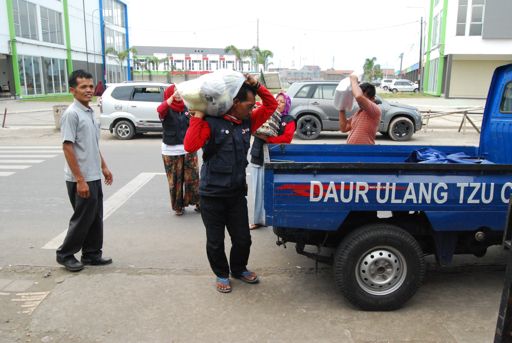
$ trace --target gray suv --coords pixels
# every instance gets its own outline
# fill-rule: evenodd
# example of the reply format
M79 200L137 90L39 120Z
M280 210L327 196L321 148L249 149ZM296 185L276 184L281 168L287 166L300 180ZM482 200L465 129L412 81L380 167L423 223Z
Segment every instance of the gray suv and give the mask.
M119 139L125 140L132 139L137 133L156 132L162 132L162 126L157 112L157 108L163 100L163 94L168 84L147 82L125 82L127 83L109 84L102 96L100 102L100 116L101 128L109 131Z
M297 124L296 133L299 138L308 140L317 139L322 131L339 131L339 111L334 107L333 102L336 87L339 82L327 81L305 81L293 83L286 93L292 98L292 102L290 113L296 120ZM376 101L382 111L381 121L378 130L382 134L396 141L405 141L410 139L415 132L421 129L422 123L421 113L415 107L392 102L388 102L377 96ZM350 116L359 109L356 102L353 110L347 115Z

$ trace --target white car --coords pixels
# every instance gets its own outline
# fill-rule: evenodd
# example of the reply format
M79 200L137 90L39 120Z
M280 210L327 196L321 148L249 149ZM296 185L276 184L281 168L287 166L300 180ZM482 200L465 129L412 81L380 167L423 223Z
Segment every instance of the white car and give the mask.
M391 82L388 86L388 90L394 93L401 92L418 92L418 85L408 80L404 79L396 79Z
M380 88L387 91L389 89L389 85L393 82L393 79L382 79L380 86Z
M101 129L108 130L119 139L125 140L132 139L137 133L154 132L162 132L162 126L157 113L157 108L163 100L164 90L170 85L164 83L142 82L125 82L127 83L109 84L101 98L100 105L100 115Z

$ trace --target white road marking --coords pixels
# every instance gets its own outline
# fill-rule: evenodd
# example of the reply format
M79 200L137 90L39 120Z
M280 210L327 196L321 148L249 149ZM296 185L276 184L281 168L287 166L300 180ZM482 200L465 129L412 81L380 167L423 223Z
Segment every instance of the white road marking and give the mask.
M14 170L26 169L30 167L30 165L0 165L0 169L5 169L9 170L16 169Z
M46 297L50 292L27 292L25 293L16 293L16 296L19 296L20 298L11 299L11 301L16 302L21 302L20 306L24 309L21 313L29 314L29 316Z
M58 149L62 150L62 147L58 146L0 146L0 150L7 149L18 149L22 150L37 149Z
M0 172L0 177L5 177L10 176L16 173L14 172Z
M103 219L104 221L125 203L139 190L146 184L156 175L165 175L165 173L141 173L133 179L111 196L106 200L104 202L104 215ZM67 230L55 237L43 246L42 249L49 249L53 250L58 248L61 244L66 236Z
M27 155L24 154L20 155L4 155L0 154L0 158L51 158L56 156L58 155L33 155L35 154ZM0 151L1 154L3 152L1 151Z
M1 153L4 154L13 154L30 153L34 154L35 153L51 153L55 154L64 153L62 152L64 151L55 149L53 150L32 150L28 151L20 150L14 150L10 149L12 150L0 150Z
M44 161L44 160L21 160L4 159L0 159L0 163L40 163Z

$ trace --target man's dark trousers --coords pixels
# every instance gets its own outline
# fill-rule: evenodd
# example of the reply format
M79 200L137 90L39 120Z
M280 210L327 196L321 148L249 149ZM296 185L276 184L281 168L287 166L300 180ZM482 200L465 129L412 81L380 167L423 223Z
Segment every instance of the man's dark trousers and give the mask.
M57 250L57 257L64 259L82 250L82 256L93 259L100 258L102 254L103 234L103 197L101 180L87 182L90 194L89 198L82 198L77 194L77 182L66 182L69 198L73 208L74 212L70 220L68 231L63 243Z
M246 269L250 252L251 240L249 229L247 201L244 193L236 196L228 197L213 197L201 196L200 202L201 206L201 216L206 229L207 239L207 254L210 265L216 276L224 278L228 278L231 266L231 273L235 275L241 275ZM232 245L230 253L230 262L228 263L225 252L224 240L225 236L225 229L226 227L231 238Z

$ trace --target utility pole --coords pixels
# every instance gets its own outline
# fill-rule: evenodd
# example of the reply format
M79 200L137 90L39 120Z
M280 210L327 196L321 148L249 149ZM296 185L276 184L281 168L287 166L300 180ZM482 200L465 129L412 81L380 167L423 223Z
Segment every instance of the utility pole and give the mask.
M399 55L400 61L400 77L402 77L402 67L403 57L404 53L402 53Z
M420 20L420 41L419 54L418 73L417 78L418 76L418 89L421 93L422 89L422 65L423 45L423 15Z
M85 39L85 50L87 67L87 71L89 71L89 64L88 49L88 45L87 28L86 15L85 0L82 0L83 10L84 27Z
M257 36L256 47L259 48L259 17L257 20Z

